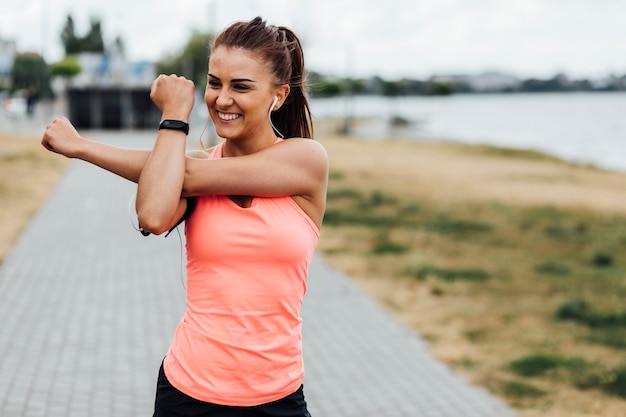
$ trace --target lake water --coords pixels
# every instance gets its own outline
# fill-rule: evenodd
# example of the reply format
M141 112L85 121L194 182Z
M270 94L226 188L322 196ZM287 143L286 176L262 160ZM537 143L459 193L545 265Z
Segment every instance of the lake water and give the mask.
M342 118L347 115L368 120L353 129L353 133L365 138L379 138L391 136L415 140L426 138L495 145L506 147L539 150L576 162L593 164L602 167L626 171L626 93L556 93L552 94L510 94L454 95L446 97L407 97L389 98L374 96L346 98L314 99L311 104L313 115L318 118ZM392 129L389 122L392 116L400 116L413 122L409 127Z

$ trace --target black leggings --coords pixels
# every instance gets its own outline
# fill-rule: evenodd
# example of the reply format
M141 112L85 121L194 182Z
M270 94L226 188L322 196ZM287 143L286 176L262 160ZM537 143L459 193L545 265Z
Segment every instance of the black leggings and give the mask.
M279 400L264 404L250 407L229 406L214 404L198 400L183 393L171 385L167 378L161 365L158 378L154 412L153 417L311 417L308 412L302 386L294 393Z

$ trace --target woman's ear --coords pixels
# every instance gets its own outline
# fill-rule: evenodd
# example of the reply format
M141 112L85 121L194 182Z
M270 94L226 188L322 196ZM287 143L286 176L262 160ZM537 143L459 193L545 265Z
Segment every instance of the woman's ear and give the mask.
M284 84L280 86L279 86L277 90L276 91L277 102L273 107L274 110L277 110L282 106L290 92L290 88L289 84Z

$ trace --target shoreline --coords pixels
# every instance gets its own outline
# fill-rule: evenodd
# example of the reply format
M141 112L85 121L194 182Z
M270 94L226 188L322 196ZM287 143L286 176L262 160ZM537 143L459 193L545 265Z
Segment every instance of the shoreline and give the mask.
M353 119L368 118L371 123L365 126L361 123L351 132L356 136L372 138L377 137L400 136L406 140L436 139L468 144L489 144L506 148L534 149L554 155L562 159L583 164L591 164L602 168L626 172L626 162L620 155L626 153L626 143L622 140L626 135L626 119L622 118L618 109L626 105L626 93L612 94L546 94L524 95L454 95L446 97L424 97L400 96L395 98L372 96L357 96L349 101L341 97L330 99L313 99L312 111L317 120L328 118L341 122L348 115ZM406 129L391 129L389 121L395 118L414 124Z

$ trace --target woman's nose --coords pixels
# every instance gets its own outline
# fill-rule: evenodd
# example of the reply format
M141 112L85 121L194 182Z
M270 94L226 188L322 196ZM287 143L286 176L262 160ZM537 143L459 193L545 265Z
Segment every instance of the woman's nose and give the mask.
M227 89L222 89L219 93L216 100L216 105L226 107L232 104L232 97L228 91Z

